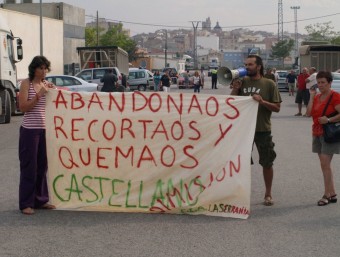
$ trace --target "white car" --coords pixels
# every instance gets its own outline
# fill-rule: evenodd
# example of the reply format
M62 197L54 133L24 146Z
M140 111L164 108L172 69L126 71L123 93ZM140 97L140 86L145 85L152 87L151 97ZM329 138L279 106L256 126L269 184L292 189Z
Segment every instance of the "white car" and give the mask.
M62 88L64 87L70 89L68 90L78 92L81 91L92 92L97 91L97 84L95 83L90 83L80 78L74 76L64 75L52 75L50 76L46 76L46 80L53 83L55 85Z
M285 70L277 70L278 76L279 76L278 79L278 89L281 91L288 91L288 83L286 81L286 76L287 76L289 72Z
M333 81L331 85L331 88L335 91L340 93L340 73L336 72L334 72L332 73L333 77Z

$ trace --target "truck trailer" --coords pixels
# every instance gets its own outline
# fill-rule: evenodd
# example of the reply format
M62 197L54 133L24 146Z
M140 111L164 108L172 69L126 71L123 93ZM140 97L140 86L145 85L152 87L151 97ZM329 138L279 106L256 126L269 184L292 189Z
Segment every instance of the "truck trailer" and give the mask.
M15 64L23 59L22 39L14 36L7 24L6 20L0 18L0 123L10 123L11 119L11 115L16 114L16 104L17 100L16 95L17 73L16 65Z
M315 67L317 71L330 71L332 72L338 70L340 67L340 45L322 44L315 44L311 45L308 44L300 46L299 51L299 65L301 71L305 67Z
M129 64L128 53L120 47L114 46L98 46L94 47L77 47L77 51L79 56L80 66L81 70L89 68L114 67L117 67L121 73L128 74L129 70Z

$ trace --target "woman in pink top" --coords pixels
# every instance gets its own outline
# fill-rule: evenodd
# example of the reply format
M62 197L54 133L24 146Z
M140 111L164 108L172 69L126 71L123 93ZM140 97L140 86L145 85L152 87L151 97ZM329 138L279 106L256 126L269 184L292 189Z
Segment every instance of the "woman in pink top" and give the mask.
M23 119L20 129L19 146L20 174L19 197L19 207L22 213L29 215L34 213L34 208L55 209L53 205L48 204L49 199L48 195L46 175L47 169L47 158L45 132L45 112L46 94L53 85L45 80L45 76L50 69L50 62L43 56L35 56L28 67L29 73L29 78L23 80L20 87L19 102L20 110L25 113Z

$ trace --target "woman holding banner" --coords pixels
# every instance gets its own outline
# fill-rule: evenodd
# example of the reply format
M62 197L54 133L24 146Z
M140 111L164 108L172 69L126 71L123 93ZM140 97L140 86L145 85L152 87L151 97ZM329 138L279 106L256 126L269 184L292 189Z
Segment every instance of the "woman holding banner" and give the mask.
M19 195L19 208L23 214L29 215L34 214L34 208L50 209L54 209L55 206L48 204L49 198L48 194L46 174L47 170L47 158L45 132L45 112L46 94L50 88L55 87L44 79L50 68L50 62L43 56L35 56L28 67L29 73L29 78L23 80L20 87L19 102L20 111L25 112L20 130L19 141L20 176Z

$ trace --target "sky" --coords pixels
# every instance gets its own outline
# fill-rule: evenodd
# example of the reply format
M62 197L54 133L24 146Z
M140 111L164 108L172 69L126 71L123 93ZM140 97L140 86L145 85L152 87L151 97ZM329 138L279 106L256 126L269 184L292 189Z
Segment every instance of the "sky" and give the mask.
M105 18L111 21L121 21L124 27L130 29L131 35L153 32L158 29L162 29L166 28L170 30L180 28L192 29L192 21L205 21L206 17L210 17L213 27L218 21L223 30L227 31L241 27L253 30L262 30L277 33L278 29L278 0L173 0L169 1L161 0L65 0L62 2L80 7L85 9L86 18L86 22L95 21L97 10L99 18ZM340 31L340 0L282 0L283 6L283 30L291 33L295 33L294 10L290 8L297 5L301 8L297 10L298 30L299 33L306 34L305 26L313 24L331 21L335 31ZM57 1L42 0L43 3L52 2L61 2ZM139 25L134 23L151 24L149 25ZM39 0L34 0L33 3L39 3Z

